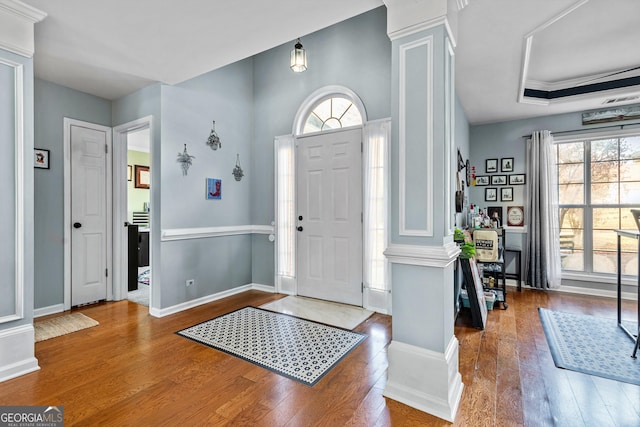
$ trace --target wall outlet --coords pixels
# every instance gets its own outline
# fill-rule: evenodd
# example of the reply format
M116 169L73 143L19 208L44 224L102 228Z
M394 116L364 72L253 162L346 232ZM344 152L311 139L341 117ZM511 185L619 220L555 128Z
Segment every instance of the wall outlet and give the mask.
M189 287L193 285L194 285L195 281L195 279L190 279L186 280L186 286Z

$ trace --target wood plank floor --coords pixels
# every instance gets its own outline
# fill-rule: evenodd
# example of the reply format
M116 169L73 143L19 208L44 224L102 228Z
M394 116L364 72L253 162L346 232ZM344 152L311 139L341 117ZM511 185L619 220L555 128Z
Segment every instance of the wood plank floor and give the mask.
M369 337L315 386L309 387L243 361L176 335L177 330L248 305L258 306L283 296L250 291L160 319L151 317L146 307L125 301L86 307L77 310L99 321L99 326L35 344L41 370L0 384L0 405L64 405L66 425L99 426L204 426L445 426L449 423L382 396L385 384L387 363L386 349L391 337L391 317L375 314L355 329ZM460 342L460 369L465 387L455 426L640 426L640 387L555 368L546 341L537 312L538 307L615 318L615 300L555 293L524 290L508 294L509 310L491 310L484 332L471 328L469 314L462 311L454 330ZM635 301L624 304L625 313L633 317Z

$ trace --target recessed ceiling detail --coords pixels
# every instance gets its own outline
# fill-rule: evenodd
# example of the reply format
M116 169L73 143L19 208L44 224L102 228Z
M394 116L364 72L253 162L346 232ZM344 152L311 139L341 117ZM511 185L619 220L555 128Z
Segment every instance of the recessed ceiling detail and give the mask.
M640 55L635 54L637 39L633 37L619 37L613 45L607 36L628 25L634 26L631 10L626 10L624 4L610 9L610 13L615 14L615 19L602 19L601 9L602 5L599 1L581 0L574 3L525 35L520 88L518 99L520 103L549 105L555 103L571 101L577 97L583 99L608 97L613 99L613 91L640 90ZM586 31L576 33L568 30L583 27Z

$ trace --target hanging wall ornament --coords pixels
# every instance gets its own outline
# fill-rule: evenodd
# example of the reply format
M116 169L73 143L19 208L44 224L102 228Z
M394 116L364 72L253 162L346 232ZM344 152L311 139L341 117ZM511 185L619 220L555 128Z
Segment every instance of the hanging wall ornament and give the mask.
M236 164L232 172L233 175L236 181L241 181L241 180L244 175L243 171L240 165L239 156L237 153L237 157Z
M206 143L212 150L216 150L221 147L221 142L215 130L215 121L214 119L212 129Z
M187 153L187 148L185 143L183 152L178 154L177 160L181 165L183 176L186 176L189 168L192 164L192 160L196 156L192 156Z

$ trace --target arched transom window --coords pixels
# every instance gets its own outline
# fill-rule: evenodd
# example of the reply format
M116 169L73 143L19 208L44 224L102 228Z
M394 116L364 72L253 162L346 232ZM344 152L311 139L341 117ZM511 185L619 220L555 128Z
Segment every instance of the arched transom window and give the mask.
M305 134L343 128L346 127L362 125L363 121L360 112L351 100L343 97L334 96L318 103L309 114L305 121L302 134Z

